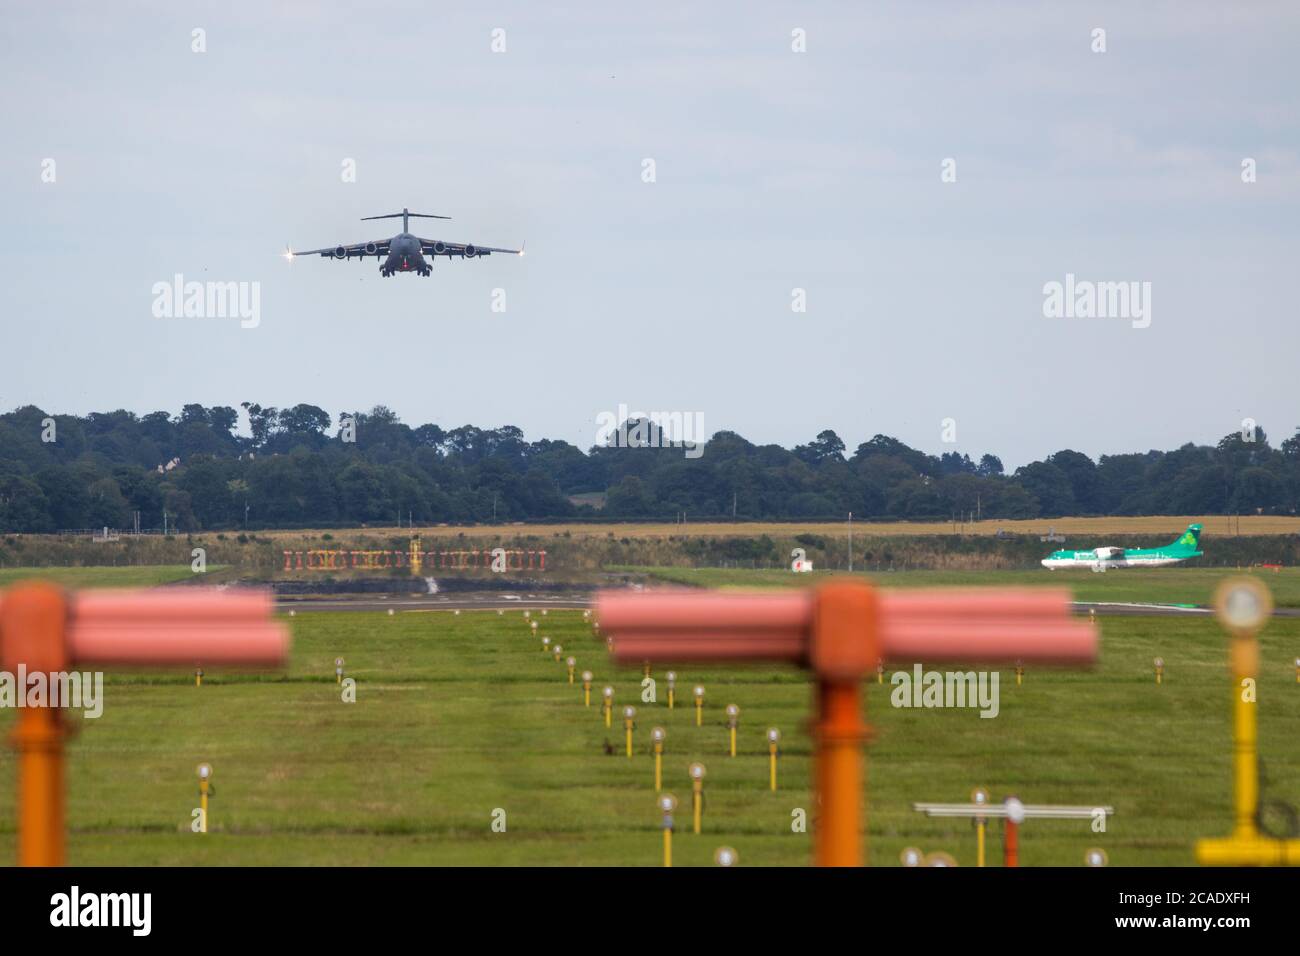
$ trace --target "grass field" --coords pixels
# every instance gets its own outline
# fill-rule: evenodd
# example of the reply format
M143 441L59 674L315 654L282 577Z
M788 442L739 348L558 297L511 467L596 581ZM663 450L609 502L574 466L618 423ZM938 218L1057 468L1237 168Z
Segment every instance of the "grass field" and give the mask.
M1078 601L1184 604L1211 605L1215 588L1225 578L1247 573L1236 569L1171 567L1158 569L1121 569L1098 574L1087 570L1049 572L1045 570L913 571L861 575L883 587L1011 586L1068 587ZM836 572L815 572L797 575L787 570L761 570L698 568L632 568L664 582L703 587L794 587L825 579ZM1277 607L1300 607L1300 568L1285 568L1278 571L1253 572L1271 589Z
M137 587L150 587L193 579L195 575L189 565L155 565L112 567L41 567L0 569L0 589L20 581L34 578L50 581L70 588ZM212 565L207 569L210 575L225 570L223 566Z
M810 859L810 835L790 832L792 810L810 811L807 717L811 689L800 672L783 669L678 668L679 706L670 713L662 681L656 705L639 701L639 670L614 672L578 612L550 612L541 629L596 673L595 698L606 681L616 686L616 704L638 706L635 758L623 757L621 729L609 731L534 638L520 612L300 614L290 620L295 640L291 663L281 675L208 675L199 689L187 675L108 675L102 718L75 721L78 731L69 744L69 862L76 864L512 864L655 865L661 852L647 741L655 723L666 727L665 788L688 801L687 764L696 758L707 764L705 834L695 837L681 812L674 854L678 865L708 864L717 846L735 846L745 865L803 865ZM1086 847L1103 845L1116 865L1191 865L1194 838L1226 834L1230 826L1230 729L1225 637L1210 619L1104 618L1102 660L1094 672L1029 670L1023 688L1003 672L999 717L981 720L974 711L892 709L885 687L869 683L869 842L875 863L893 866L903 845L951 851L962 865L973 863L974 835L965 823L929 820L909 810L911 800L962 800L978 784L1034 802L1109 803L1118 810L1106 834L1092 834L1084 821L1032 821L1021 836L1024 865L1077 865ZM1267 770L1266 796L1295 802L1300 792L1300 692L1291 662L1300 648L1300 621L1276 619L1263 634L1259 739ZM14 859L14 759L0 748L0 862ZM189 832L196 795L195 764L213 763L215 793L207 836ZM772 725L784 732L780 790L767 792L764 730ZM733 701L741 707L741 755L727 758L723 707ZM338 654L358 684L356 704L342 703L332 670ZM697 681L707 688L705 726L696 729L683 692ZM1154 686L1150 660L1159 653L1167 662L1165 686ZM495 834L490 825L495 808L506 811L507 832ZM0 712L1 732L14 718Z

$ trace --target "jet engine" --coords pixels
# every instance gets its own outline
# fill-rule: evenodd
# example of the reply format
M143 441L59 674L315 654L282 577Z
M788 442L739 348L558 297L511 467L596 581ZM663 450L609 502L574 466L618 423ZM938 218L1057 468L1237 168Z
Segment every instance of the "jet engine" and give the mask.
M373 242L367 242L364 247L364 251L366 255L371 255L378 256L378 248L377 243Z
M336 258L343 259L348 258L347 249L344 245L339 245L334 251L334 257Z
M467 258L476 256L477 252L476 248L471 244L467 244L464 248L464 254Z

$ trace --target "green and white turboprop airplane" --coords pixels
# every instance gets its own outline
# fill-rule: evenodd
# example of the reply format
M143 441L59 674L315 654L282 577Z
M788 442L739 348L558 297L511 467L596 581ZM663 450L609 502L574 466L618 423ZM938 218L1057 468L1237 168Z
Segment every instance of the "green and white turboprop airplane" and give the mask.
M1146 549L1126 549L1118 547L1102 547L1085 551L1060 550L1053 553L1040 563L1050 570L1077 568L1088 568L1095 572L1104 572L1111 568L1161 567L1174 564L1203 554L1198 548L1202 525L1192 523L1176 541L1163 547Z

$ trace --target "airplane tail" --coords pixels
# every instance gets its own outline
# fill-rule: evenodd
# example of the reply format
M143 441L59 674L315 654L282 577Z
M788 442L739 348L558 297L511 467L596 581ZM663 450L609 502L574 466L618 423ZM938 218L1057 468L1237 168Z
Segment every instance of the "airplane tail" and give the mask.
M1177 540L1171 544L1168 550L1172 550L1185 553L1189 556L1200 555L1199 542L1202 530L1202 524L1191 524Z
M409 231L409 219L414 217L425 218L450 219L451 217L437 215L416 213L404 208L402 212L368 217L362 217L362 221L373 220L388 218L401 218L403 221L403 232Z

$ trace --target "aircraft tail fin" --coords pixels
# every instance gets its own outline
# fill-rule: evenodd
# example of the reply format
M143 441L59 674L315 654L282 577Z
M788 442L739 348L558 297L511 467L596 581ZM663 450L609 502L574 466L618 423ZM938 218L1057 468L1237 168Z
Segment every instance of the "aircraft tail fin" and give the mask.
M1169 548L1189 553L1199 553L1199 542L1202 530L1202 524L1190 524L1186 530Z
M401 218L403 222L403 232L409 232L409 218L415 217L424 218L451 219L451 217L429 214L424 214L411 212L406 207L399 213L387 214L376 216L366 217L362 217L362 221L389 218Z
M408 217L413 218L417 217L424 218L450 219L453 217L429 214L424 214L413 212L399 212L397 213L366 217L361 217L361 221L389 218L401 218Z

